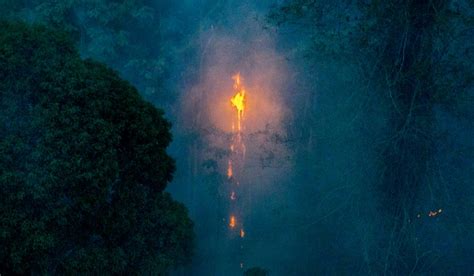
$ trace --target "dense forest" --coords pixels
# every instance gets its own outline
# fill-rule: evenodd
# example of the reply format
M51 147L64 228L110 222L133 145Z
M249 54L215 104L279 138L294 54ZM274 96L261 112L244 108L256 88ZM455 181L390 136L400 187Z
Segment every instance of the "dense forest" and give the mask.
M469 0L261 0L64 0L0 0L0 275L126 274L173 275L466 275L474 274L474 187L472 183L474 172L474 3Z

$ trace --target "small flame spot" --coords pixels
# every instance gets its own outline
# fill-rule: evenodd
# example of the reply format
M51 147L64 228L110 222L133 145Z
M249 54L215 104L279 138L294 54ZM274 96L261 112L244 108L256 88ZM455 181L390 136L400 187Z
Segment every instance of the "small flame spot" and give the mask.
M232 228L235 228L236 224L236 221L235 216L232 215L230 218L229 226Z
M227 175L227 177L230 179L233 175L232 161L230 159L228 162Z

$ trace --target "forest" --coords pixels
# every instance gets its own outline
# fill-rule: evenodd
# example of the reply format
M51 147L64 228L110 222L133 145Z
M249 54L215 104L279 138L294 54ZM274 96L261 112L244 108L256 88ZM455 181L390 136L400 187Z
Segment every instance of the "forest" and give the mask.
M474 1L466 0L41 0L0 0L0 275L248 275L474 275Z

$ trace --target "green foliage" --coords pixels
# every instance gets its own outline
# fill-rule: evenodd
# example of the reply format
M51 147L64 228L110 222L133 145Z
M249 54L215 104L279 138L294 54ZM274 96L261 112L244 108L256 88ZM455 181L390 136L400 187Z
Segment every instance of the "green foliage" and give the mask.
M174 201L164 190L174 171L174 162L165 151L171 140L170 123L163 118L163 112L142 100L135 88L105 66L90 60L82 61L67 34L38 26L31 27L23 24L0 23L0 199L0 271L4 273L91 274L153 273L162 274L172 267L187 262L191 256L193 236L192 225L184 206Z
M20 1L0 0L0 14L0 18L23 20L44 24L66 31L72 36L82 55L103 62L117 70L143 92L147 99L154 101L160 100L160 104L172 101L174 97L169 89L172 85L165 82L170 73L179 43L175 43L184 34L179 22L175 22L171 11L176 4L168 1L157 3L151 0L129 0L125 1L103 0L69 0L65 1L49 0L38 0Z

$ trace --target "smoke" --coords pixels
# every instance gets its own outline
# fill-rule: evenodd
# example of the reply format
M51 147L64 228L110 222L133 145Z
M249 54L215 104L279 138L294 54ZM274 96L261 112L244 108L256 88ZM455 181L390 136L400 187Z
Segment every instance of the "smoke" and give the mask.
M214 28L201 34L201 39L204 43L201 47L201 60L198 83L186 88L186 92L182 94L183 111L181 121L183 126L190 127L190 122L197 123L188 119L197 114L203 117L199 127L207 128L212 127L224 132L231 132L231 119L234 114L229 100L233 95L233 86L232 76L239 72L243 78L243 82L248 91L245 115L246 132L250 133L263 130L268 125L280 128L283 120L289 116L289 111L282 99L282 92L285 87L287 72L284 58L275 51L271 35L264 31L256 21L250 19L250 22L240 22L243 26L237 30L241 33L233 33L229 34L226 30Z
M52 16L69 20L71 24L80 26L80 48L82 55L107 63L138 88L143 96L165 112L172 124L173 140L168 152L176 159L177 167L173 182L166 188L175 198L186 205L195 224L197 248L192 265L173 272L177 275L241 275L240 261L245 267L260 266L270 270L271 275L329 275L374 273L372 268L382 265L376 261L385 258L386 250L380 241L387 237L383 222L394 220L383 213L384 206L380 206L380 149L390 135L389 120L393 105L390 92L363 70L361 64L374 64L375 60L361 60L357 46L342 42L331 44L315 34L319 27L309 30L297 25L283 26L277 30L263 28L262 19L268 13L270 5L285 2L281 0L185 0L181 1L151 0L147 1L124 1L149 7L132 12L124 24L112 24L106 15L103 23L94 16L86 16L86 11L94 10L93 14L115 13L106 3L111 1L87 1L77 7L74 0L60 6L54 1L2 1L7 9L0 14L10 14L9 9L17 9L18 16L31 22L39 22ZM420 252L428 266L415 261L419 269L449 272L468 271L473 244L472 157L472 101L467 100L452 108L449 114L440 107L436 108L437 132L445 138L436 141L435 161L431 165L433 185L425 186L412 220L419 224L419 242L432 253ZM229 101L234 92L232 76L239 72L242 76L247 98L243 134L246 150L240 181L242 189L237 196L244 206L236 221L245 223L245 243L237 244L228 229L230 210L226 171L230 153L232 119L236 114ZM321 16L331 17L329 29L338 30L349 22L339 21L333 12L350 21L360 13L354 3L319 1L330 12ZM452 42L447 57L469 61L473 35ZM453 8L467 17L473 14L466 1L452 1ZM307 53L308 48L317 49L322 40L333 55L328 57L325 51ZM427 217L427 211L443 209L441 216ZM449 23L457 33L461 29L455 16L455 22ZM341 45L355 56L341 55ZM465 113L468 119L461 121L455 113ZM439 66L441 75L450 71L444 66ZM61 10L48 10L58 5Z
M265 30L253 8L243 5L239 11L227 18L227 24L219 26L210 25L208 29L201 31L196 39L199 45L196 68L197 76L194 82L184 86L180 99L180 113L178 117L177 132L195 137L194 146L190 146L188 158L193 159L193 164L188 166L191 182L186 186L194 190L188 200L196 226L198 238L197 256L191 270L196 275L208 275L213 273L231 275L241 273L240 262L244 269L254 265L270 267L274 258L273 253L268 249L268 244L278 245L279 236L286 235L281 231L273 231L280 228L278 214L287 204L285 180L291 172L291 153L288 147L286 128L292 116L285 97L288 92L289 73L286 59L278 52L274 33L270 30ZM245 224L245 237L241 243L235 243L227 228L229 215L229 196L225 177L231 141L232 125L236 112L229 101L234 95L232 75L240 73L246 92L246 98L242 132L246 151L239 177L240 191L238 198L242 207L237 222ZM197 203L197 201L206 200L207 204ZM215 262L205 262L208 258Z
M246 20L237 20L229 27L212 27L208 30L201 33L199 39L201 43L200 52L199 76L196 82L187 87L181 97L182 111L179 121L183 131L197 131L204 140L204 144L212 148L228 149L229 145L229 136L232 130L232 122L236 112L229 101L234 94L232 76L239 72L246 91L246 103L243 126L244 139L247 147L246 164L246 170L263 171L266 167L273 166L277 162L281 164L284 159L288 159L288 153L283 142L286 137L285 125L291 118L290 109L286 106L284 96L287 88L288 76L286 61L282 55L277 52L272 32L263 29L262 24L254 18L258 15L250 13L246 16L241 16Z

